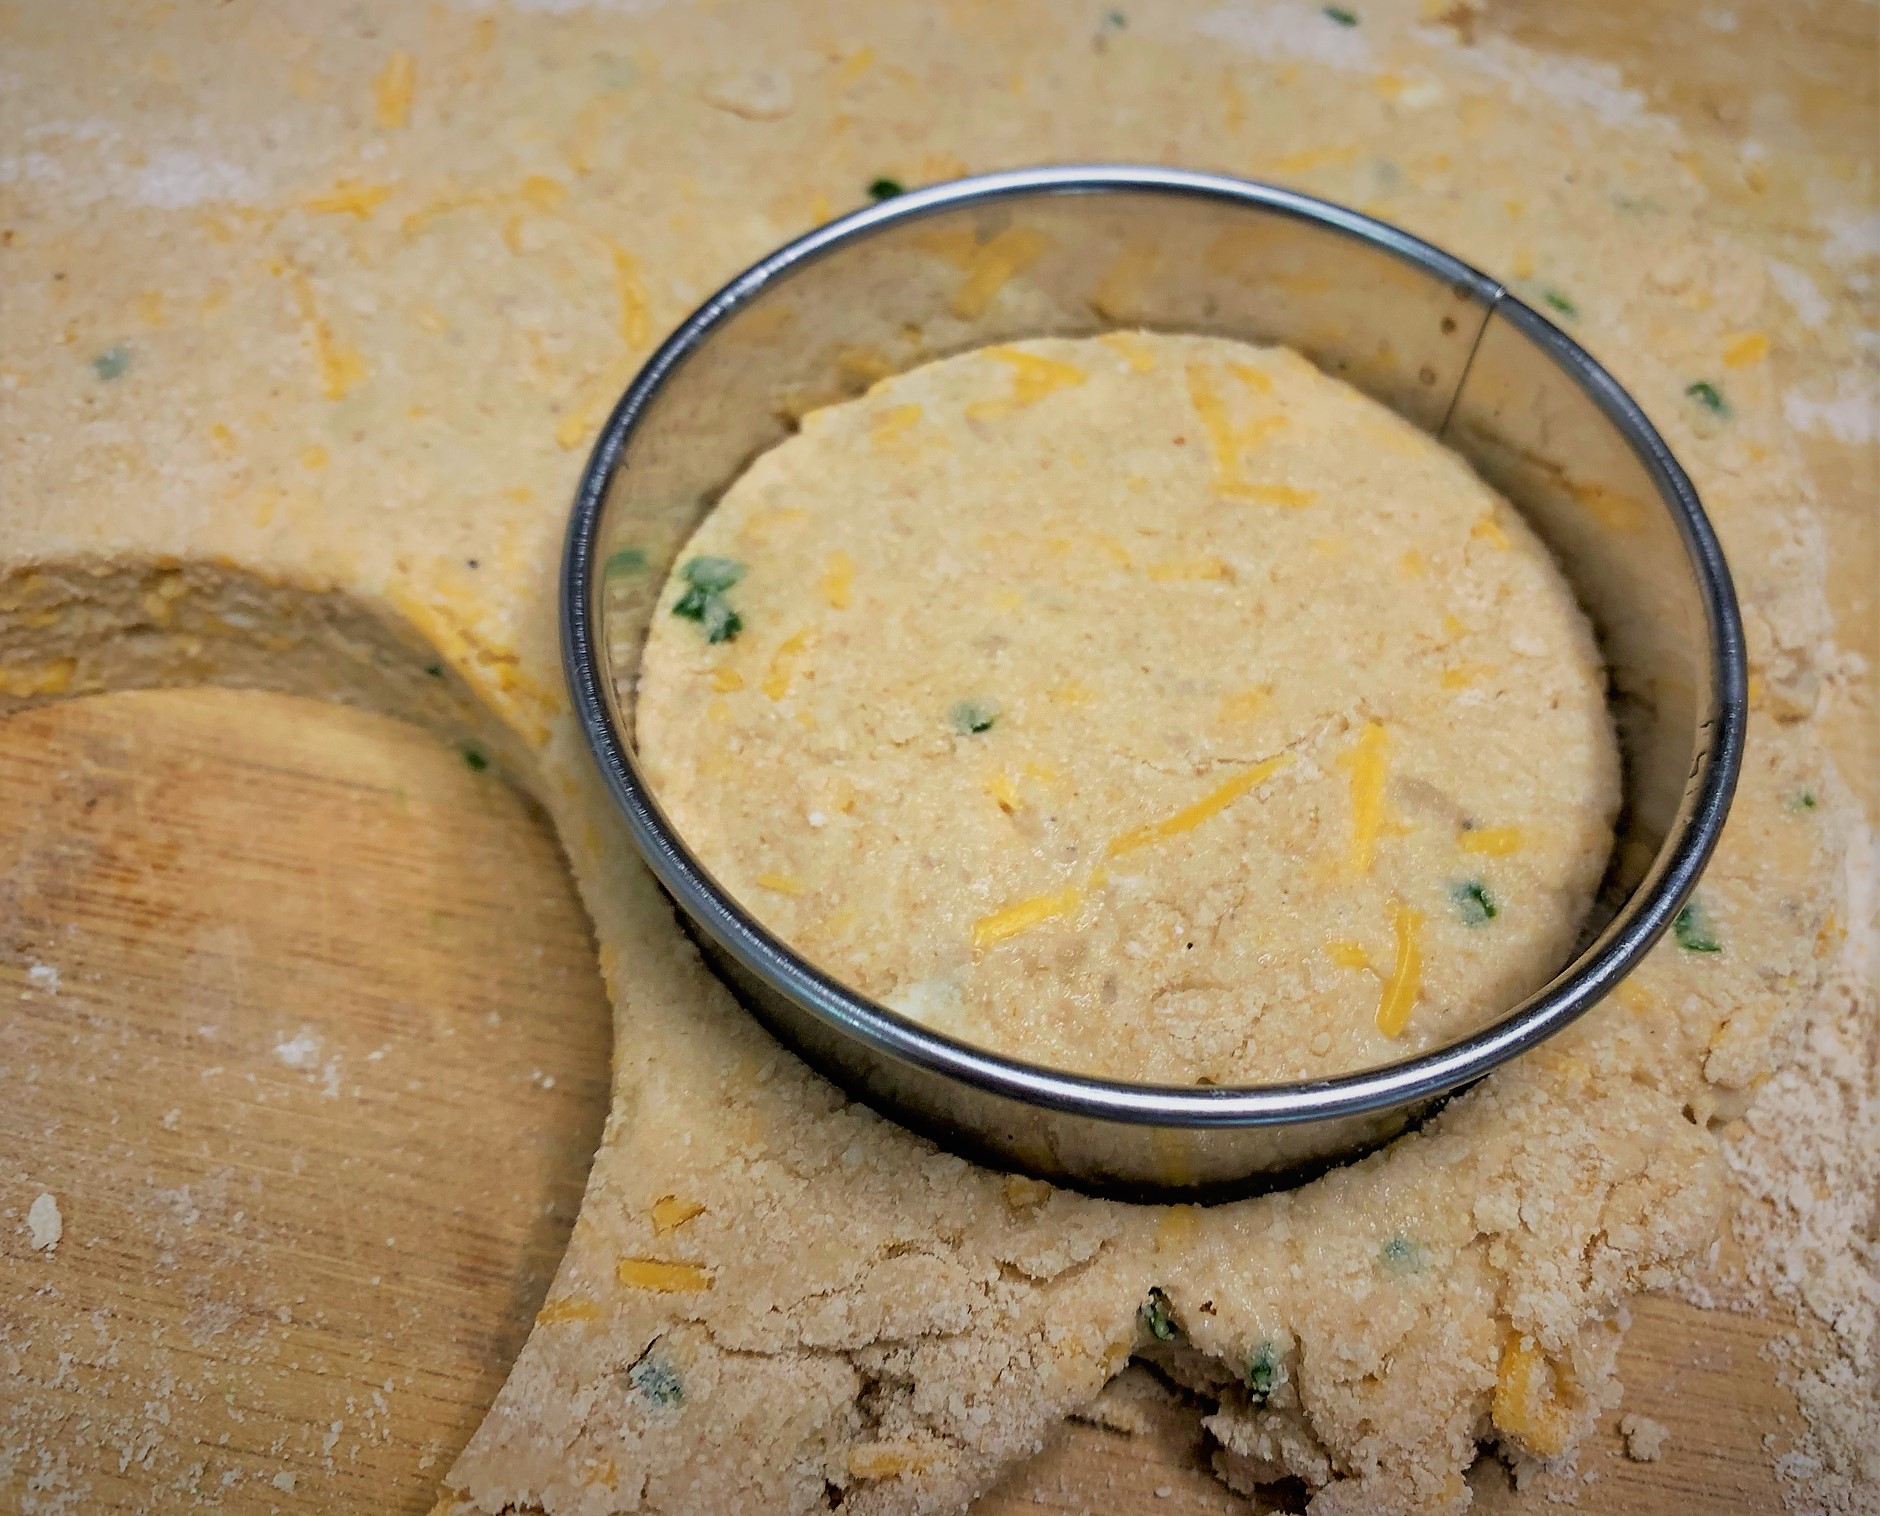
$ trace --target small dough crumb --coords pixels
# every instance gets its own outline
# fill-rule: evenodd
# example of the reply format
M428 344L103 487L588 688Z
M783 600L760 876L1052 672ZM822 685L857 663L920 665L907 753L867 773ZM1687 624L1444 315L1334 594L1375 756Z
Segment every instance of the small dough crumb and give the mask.
M1628 1458L1636 1462L1658 1462L1669 1431L1661 1422L1633 1413L1627 1413L1620 1419L1619 1428Z
M56 1247L62 1237L63 1227L62 1217L55 1197L49 1193L42 1192L33 1201L28 1209L27 1222L31 1243L35 1249L50 1251Z

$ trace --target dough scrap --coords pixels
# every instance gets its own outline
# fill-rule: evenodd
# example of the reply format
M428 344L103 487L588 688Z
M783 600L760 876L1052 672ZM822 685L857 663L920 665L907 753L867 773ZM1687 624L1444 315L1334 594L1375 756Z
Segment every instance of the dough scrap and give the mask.
M1053 8L838 4L811 27L790 6L612 9L334 11L314 28L300 6L178 7L158 24L102 4L9 18L8 146L0 378L0 709L111 688L217 680L366 703L480 744L550 810L594 919L616 1012L616 1098L581 1220L549 1300L592 1303L602 1315L544 1320L447 1483L460 1509L820 1511L835 1480L847 1510L901 1514L956 1508L1121 1365L1149 1286L1163 1288L1195 1354L1175 1373L1213 1387L1224 1457L1298 1466L1319 1511L1457 1511L1479 1436L1525 1456L1565 1456L1610 1392L1610 1310L1708 1242L1720 1190L1710 1126L1749 1102L1777 1031L1814 989L1838 934L1846 801L1809 720L1829 630L1808 484L1766 366L1718 370L1730 334L1774 321L1758 254L1713 235L1669 123L1607 119L1538 86L1549 61L1500 41L1481 55L1384 0L1330 53L1287 24L1239 30L1198 3L1155 7L1100 53ZM700 968L599 795L560 696L553 575L579 448L653 340L723 277L898 169L910 182L1013 162L1149 156L1281 177L1412 227L1480 265L1572 296L1586 340L1650 411L1696 479L1738 572L1758 685L1747 765L1729 831L1700 891L1720 952L1664 944L1611 1005L1449 1108L1425 1133L1301 1193L1189 1213L1016 1193L852 1107L765 1042ZM708 104L697 89L734 55L792 60L793 109L755 122ZM417 59L401 124L380 125L371 87L395 50ZM711 1279L711 1289L660 1293L618 1283L633 1259L683 1266ZM1438 1266L1395 1273L1383 1261L1398 1228ZM1276 1386L1256 1408L1247 1376L1265 1346ZM1727 419L1686 397L1697 378L1721 384ZM708 1210L660 1234L665 1199ZM143 76L156 37L177 78Z

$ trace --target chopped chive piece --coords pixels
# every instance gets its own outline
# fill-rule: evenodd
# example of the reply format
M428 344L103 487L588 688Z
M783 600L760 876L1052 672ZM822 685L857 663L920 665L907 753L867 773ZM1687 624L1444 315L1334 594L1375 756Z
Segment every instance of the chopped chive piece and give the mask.
M662 1407L672 1407L682 1404L684 1399L683 1387L676 1371L663 1357L648 1355L633 1365L629 1373L629 1381L652 1404Z
M602 567L604 580L643 572L648 566L644 549L629 546L619 549L609 556Z
M1542 297L1545 303L1556 312L1569 318L1577 318L1580 314L1578 307L1570 298L1554 289L1548 288L1542 290Z
M1247 1383L1250 1396L1256 1406L1264 1406L1280 1382L1281 1370L1279 1355L1271 1340L1261 1342L1250 1359L1247 1371Z
M1322 6L1322 13L1333 22L1344 27L1356 27L1359 23L1359 18L1356 13L1344 7L1335 5Z
M905 194L905 186L894 178L883 176L875 179L868 185L868 193L873 201L878 203Z
M99 378L108 381L120 378L129 366L131 355L129 348L120 342L93 358L90 363Z
M1171 1302L1165 1292L1158 1286L1150 1289L1146 1300L1139 1310L1139 1318L1143 1326L1155 1340L1166 1342L1175 1340L1181 1336L1181 1331L1173 1316Z
M1712 383L1701 380L1688 385L1684 393L1713 415L1726 418L1730 413L1730 407L1720 390Z
M955 703L948 716L953 730L961 735L971 735L985 732L995 724L1000 713L996 704L986 700L969 699Z
M445 676L441 664L435 662L425 666L424 672L428 676L437 679L441 679Z
M724 598L724 593L742 579L746 567L736 559L702 556L691 559L681 570L682 577L688 581L689 587L672 608L672 614L701 623L709 643L717 644L734 639L744 627L741 618Z
M1117 30L1127 29L1128 21L1127 14L1118 8L1108 11L1105 17L1105 24L1112 29Z
M1416 1241L1400 1231L1392 1235L1380 1248L1379 1259L1384 1269L1395 1274L1408 1274L1420 1272L1425 1262L1423 1249Z
M1816 809L1818 804L1817 798L1813 792L1805 789L1797 793L1790 802L1790 808L1797 811L1811 811Z
M723 557L702 556L691 559L683 566L682 575L690 585L707 592L722 592L731 588L743 578L746 571L745 566L737 560Z
M1693 899L1682 908L1674 920L1673 930L1678 945L1686 951L1697 953L1721 953L1722 945L1699 901Z
M1499 914L1499 905L1484 884L1478 881L1470 880L1451 885L1450 893L1465 925L1473 927L1484 925Z
M490 766L490 760L479 747L473 744L466 744L462 749L462 755L467 766L474 772L485 772Z
M701 620L709 644L717 644L732 640L741 632L743 624L739 615L719 596L708 596Z

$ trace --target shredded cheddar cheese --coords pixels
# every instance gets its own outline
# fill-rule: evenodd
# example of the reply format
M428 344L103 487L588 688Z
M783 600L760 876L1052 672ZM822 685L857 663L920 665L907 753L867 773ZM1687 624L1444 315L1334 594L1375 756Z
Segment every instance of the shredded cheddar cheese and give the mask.
M1531 1340L1511 1333L1499 1361L1491 1409L1493 1424L1521 1442L1527 1450L1543 1459L1560 1455L1571 1441L1572 1421L1570 1412L1576 1390L1564 1365L1553 1365Z
M762 685L763 692L771 701L781 701L788 692L800 656L815 642L815 630L805 627L784 640L774 653L769 671Z
M645 1258L623 1258L616 1265L616 1279L621 1285L656 1293L702 1293L710 1290L715 1282L710 1272L694 1264Z
M1424 921L1423 914L1408 907L1400 901L1393 904L1393 928L1396 944L1395 962L1390 976L1383 986L1376 1015L1376 1026L1386 1037L1399 1037L1405 1029L1420 992L1421 972L1420 931Z
M1157 1224L1155 1245L1158 1252L1186 1244L1197 1232L1199 1224L1199 1207L1186 1204L1176 1204L1169 1207Z
M383 129L400 129L408 125L416 85L416 64L413 55L407 51L399 50L392 53L375 81L375 112L377 123Z
M1490 827L1462 831L1458 839L1458 845L1463 852L1487 856L1508 856L1519 852L1525 845L1526 839L1522 829L1516 826Z
M1008 814L1016 812L1021 803L1021 798L1011 778L1001 771L993 773L985 782L985 789L989 796Z
M1731 368L1742 368L1761 362L1769 352L1769 341L1766 335L1759 331L1748 331L1733 336L1726 344L1721 355L1724 365Z
M558 1300L546 1301L534 1319L538 1325L553 1325L576 1321L589 1321L601 1319L603 1312L601 1306L594 1302L572 1297L564 1297Z
M302 322L312 344L325 399L339 400L367 376L367 364L359 353L339 339L321 312L311 281L295 270L290 285Z
M1277 483L1252 481L1246 483L1238 492L1241 497L1260 503L1276 505L1289 508L1301 508L1311 505L1317 498L1317 492Z
M1356 876L1368 874L1374 861L1377 841L1385 826L1385 789L1388 767L1388 734L1380 723L1373 721L1366 723L1353 750L1338 760L1348 770L1352 821L1352 832L1347 854L1347 873Z
M1059 890L1023 899L979 919L973 925L972 942L975 952L982 952L1049 920L1072 913L1083 903L1084 891L1076 886L1068 886Z
M1088 378L1085 372L1074 365L1011 347L998 347L986 349L986 356L1005 364L1013 370L1012 392L1008 397L976 401L966 405L965 414L973 420L995 419L1031 405L1054 392L1084 384Z
M631 350L645 346L649 335L649 316L647 300L636 261L628 252L609 244L618 310L618 330L623 341Z
M745 688L745 680L737 670L726 665L721 665L710 672L709 682L714 691L722 694L735 692Z
M1010 226L976 249L969 257L967 276L956 291L952 301L953 314L969 321L981 317L1008 282L1033 264L1050 246L1049 238L1031 227Z
M1370 968L1370 959L1362 945L1351 939L1334 939L1326 944L1325 951L1335 964L1344 968L1361 970Z
M1201 799L1165 818L1121 833L1108 844L1107 856L1119 857L1194 829L1224 810L1290 762L1289 754L1280 754L1256 764L1222 784Z
M1475 539L1486 541L1498 550L1509 550L1513 546L1505 530L1492 514L1481 518L1471 527L1470 536Z
M1242 499L1267 499L1267 503L1289 503L1265 497L1244 472L1243 454L1259 447L1286 425L1284 415L1266 414L1239 424L1234 423L1206 365L1190 362L1186 371L1190 400L1208 436L1215 463L1215 490L1221 494Z
M1134 373L1147 373L1153 371L1156 365L1156 359L1138 334L1126 331L1112 331L1103 335L1103 340L1120 354Z
M77 668L76 659L64 657L46 663L30 665L0 666L0 695L22 698L65 693Z
M1600 483L1568 479L1566 485L1572 497L1602 525L1617 532L1630 534L1643 530L1651 511L1641 500L1627 493Z
M870 428L870 440L875 447L891 451L901 448L905 444L912 429L922 419L923 409L919 404L909 403L891 407L876 416Z
M1264 369L1252 364L1239 361L1228 361L1227 368L1234 376L1263 395L1271 395L1275 387L1273 378Z
M656 1235L667 1235L703 1214L707 1208L701 1203L682 1200L672 1195L664 1195L655 1200L651 1210L652 1225Z
M870 1480L891 1478L904 1474L920 1472L932 1462L931 1453L906 1444L884 1443L865 1443L852 1447L847 1456L849 1472L853 1478Z
M300 202L303 209L315 214L348 214L362 220L369 218L373 210L393 194L393 186L386 184L371 184L342 177L330 191L308 197Z
M828 555L821 583L821 591L826 602L832 609L845 610L851 605L854 574L854 562L846 552L839 549Z
M771 872L757 874L754 882L760 887L773 892L793 896L802 896L805 892L805 888L800 881L789 875Z
M1452 690L1469 688L1497 671L1493 665L1477 662L1463 662L1443 671L1439 681L1442 688Z

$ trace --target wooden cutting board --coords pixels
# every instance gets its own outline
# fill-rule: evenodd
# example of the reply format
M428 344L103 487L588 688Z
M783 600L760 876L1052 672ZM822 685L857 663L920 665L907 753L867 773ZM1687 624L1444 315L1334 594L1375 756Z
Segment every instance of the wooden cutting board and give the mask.
M0 722L0 1211L0 1446L25 1445L10 1474L0 1454L0 1509L19 1510L40 1451L61 1456L84 1510L179 1509L206 1495L228 1511L421 1512L500 1384L542 1298L573 1219L608 1098L609 1019L588 927L545 819L505 783L408 725L335 707L248 691L125 694L55 706ZM1645 1301L1626 1351L1627 1404L1672 1429L1661 1461L1632 1464L1606 1434L1584 1460L1610 1513L1767 1511L1779 1504L1762 1438L1795 1414L1758 1354L1767 1322ZM978 1504L978 1516L1090 1511L1115 1516L1252 1512L1205 1473L1191 1410L1134 1439L1080 1426ZM55 1196L64 1233L51 1251L33 1249L24 1216L38 1193ZM1545 1509L1531 1496L1488 1502L1489 1511Z
M545 821L501 781L399 723L270 696L198 692L119 696L55 707L0 723L0 1344L0 1510L422 1511L504 1377L565 1243L606 1107L609 1024L587 925ZM1871 214L1878 48L1872 11L1855 0L1719 5L1701 23L1684 0L1497 0L1472 25L1612 64L1695 139L1717 222L1810 267L1825 193ZM1581 1508L1707 1516L1780 1509L1771 1467L1796 1419L1759 1348L1779 1325L1650 1299L1638 1305L1623 1361L1628 1407L1671 1428L1659 1462L1631 1463L1609 1421L1582 1459ZM1178 1410L1137 1438L1077 1426L978 1505L979 1516L1080 1512L1167 1516L1253 1511L1205 1474L1193 1412ZM1877 654L1875 449L1811 435L1843 641ZM1869 689L1829 713L1828 733L1872 812L1878 798ZM1784 382L1821 378L1846 357L1827 336L1777 344ZM1548 1491L1511 1492L1488 1460L1476 1487L1487 1511L1545 1511ZM26 1213L39 1194L55 1197L63 1234L52 1249L35 1248Z

